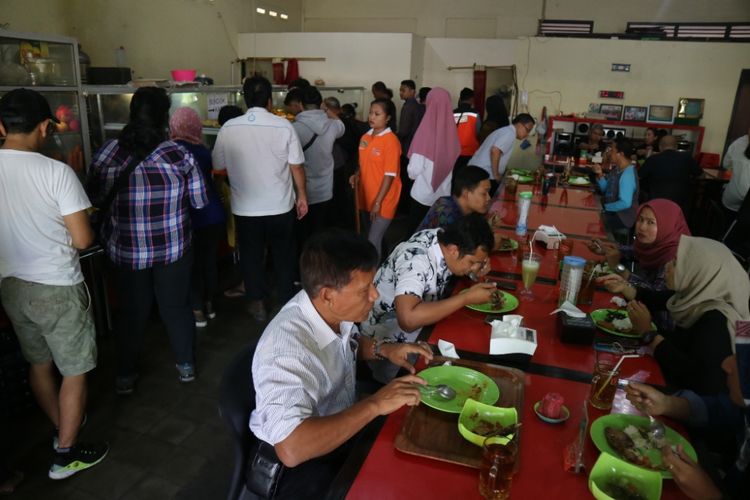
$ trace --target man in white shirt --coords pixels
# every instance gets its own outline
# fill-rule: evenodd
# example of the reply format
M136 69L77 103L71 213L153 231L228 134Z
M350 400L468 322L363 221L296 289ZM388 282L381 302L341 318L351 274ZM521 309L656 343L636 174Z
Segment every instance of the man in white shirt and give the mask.
M337 118L331 118L321 109L322 97L318 89L312 86L301 90L301 97L304 110L296 116L293 126L298 136L304 152L305 166L306 191L308 199L308 213L306 217L299 221L298 246L301 246L308 237L325 226L333 194L334 161L333 152L335 141L343 135L345 130L343 122Z
M295 217L300 220L307 214L308 204L305 185L304 156L298 137L289 121L271 113L271 83L263 77L253 77L246 80L243 87L245 101L249 109L246 114L226 122L218 134L212 156L215 170L226 169L231 186L231 204L236 223L237 240L239 245L246 296L249 300L248 311L257 321L265 321L267 317L264 301L268 296L264 281L264 251L268 243L272 255L279 300L283 305L294 293L294 282L296 274L296 248L294 230Z
M724 168L732 169L732 178L725 188L722 197L722 203L731 220L735 219L742 203L750 188L750 129L747 134L741 136L732 143L727 150L723 163Z
M504 173L513 152L516 139L525 140L534 128L535 122L532 116L526 113L521 113L515 117L510 125L495 130L484 140L468 163L484 169L490 174L492 186L491 195L493 195Z
M99 463L108 453L108 445L87 445L76 441L83 418L86 401L86 374L96 366L96 341L89 297L79 265L78 250L86 248L94 241L86 210L91 204L74 172L69 166L38 154L46 139L54 132L56 120L43 96L33 90L15 89L0 98L0 134L6 138L0 152L0 297L17 336L24 356L30 364L30 384L38 403L58 430L54 442L55 451L48 475L53 479L63 479ZM57 371L62 375L62 383L58 386Z
M263 468L254 466L259 455L274 463L283 463L284 470L274 498L322 498L346 455L345 443L377 416L389 414L405 405L414 406L420 402L419 384L425 384L424 380L414 375L414 369L407 359L408 355L423 355L428 362L433 356L427 347L417 344L380 344L367 337L359 337L355 323L364 321L378 295L372 281L379 257L373 245L354 233L337 229L329 229L313 235L307 243L300 262L303 290L287 303L266 328L255 351L252 367L256 406L250 417L250 429L259 441L251 448L248 485L255 493L260 493L252 485L263 482ZM355 396L355 364L357 360L383 359L409 370L411 374L394 380L371 396L358 401Z
M377 272L374 283L380 296L366 321L361 324L362 333L379 341L402 343L415 341L422 327L438 322L468 304L480 304L490 302L496 290L496 283L479 283L473 286L465 293L444 297L448 281L451 276L464 276L472 272L479 274L488 272L489 254L494 244L493 234L486 219L478 212L460 218L454 223L443 229L430 229L418 232L407 241L398 245ZM370 365L376 380L385 383L395 376L397 367L374 360Z

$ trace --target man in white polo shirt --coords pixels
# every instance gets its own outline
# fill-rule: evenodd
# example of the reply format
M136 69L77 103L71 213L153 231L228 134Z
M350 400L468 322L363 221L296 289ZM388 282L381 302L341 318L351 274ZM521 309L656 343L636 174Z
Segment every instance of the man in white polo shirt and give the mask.
M271 83L263 77L253 77L246 80L243 87L245 101L249 109L246 114L226 122L218 134L213 153L213 163L216 170L226 169L231 186L231 204L236 223L237 240L239 245L246 296L249 300L248 311L257 321L265 321L267 316L264 301L268 297L264 280L264 249L269 243L272 256L279 303L283 304L295 294L294 281L296 273L296 248L294 230L295 218L300 219L307 214L308 208L303 167L304 157L298 137L289 121L271 113Z
M523 140L527 138L535 124L533 117L526 113L521 113L515 117L511 124L493 131L482 143L468 163L484 169L490 174L491 186L491 195L493 195L502 178L513 151L515 140Z

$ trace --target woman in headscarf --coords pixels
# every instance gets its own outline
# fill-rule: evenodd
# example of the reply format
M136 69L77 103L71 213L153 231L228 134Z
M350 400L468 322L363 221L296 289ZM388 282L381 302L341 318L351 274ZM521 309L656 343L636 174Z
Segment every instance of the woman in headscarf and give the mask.
M410 233L418 226L432 205L438 198L450 195L453 166L460 153L460 144L451 106L450 94L443 88L437 87L430 90L427 96L425 114L415 134L407 155L409 159L407 170L410 179L414 180L410 193L411 197L409 227Z
M198 328L207 326L207 319L212 319L216 317L212 302L218 286L218 275L217 262L219 245L224 235L226 218L219 194L211 180L212 164L211 153L203 143L203 133L201 120L196 111L188 107L176 109L169 122L171 139L189 151L195 159L206 181L206 189L209 203L202 209L191 208L190 212L193 228L193 244L194 256L191 280L191 304L196 325Z
M589 243L589 248L594 252L605 255L610 268L613 272L622 259L629 261L635 260L639 267L637 275L624 270L621 274L608 275L600 279L610 292L622 294L628 300L635 299L640 290L661 291L666 290L665 271L666 264L675 258L680 237L691 234L679 205L667 199L654 199L641 205L638 209L635 227L635 243L631 246L620 246L595 240ZM667 311L654 311L658 325L671 330L672 325Z
M478 142L481 144L491 132L499 128L510 125L510 122L507 110L502 97L499 95L490 95L486 101L486 115L478 136Z
M675 258L666 264L666 283L669 290L662 292L640 292L638 298L627 305L634 332L643 336L642 341L649 346L660 366L668 386L688 389L700 394L725 394L729 391L722 363L733 355L737 323L749 320L750 281L746 272L723 243L704 238L681 236ZM649 309L658 310L666 307L676 324L674 331L652 330Z

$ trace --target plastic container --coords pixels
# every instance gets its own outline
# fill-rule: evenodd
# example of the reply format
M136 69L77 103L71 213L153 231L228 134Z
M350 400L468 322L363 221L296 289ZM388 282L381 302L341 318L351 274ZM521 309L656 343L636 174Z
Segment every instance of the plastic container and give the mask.
M171 70L171 74L173 81L178 82L193 82L197 74L197 70L191 69L177 69L175 70Z
M516 234L520 236L526 235L527 231L527 220L532 196L532 192L528 191L524 191L519 194L518 205L518 219L516 227Z
M567 301L574 305L577 303L578 294L580 290L582 282L586 260L580 257L574 256L566 256L563 260L563 267L560 282L560 290L558 306Z

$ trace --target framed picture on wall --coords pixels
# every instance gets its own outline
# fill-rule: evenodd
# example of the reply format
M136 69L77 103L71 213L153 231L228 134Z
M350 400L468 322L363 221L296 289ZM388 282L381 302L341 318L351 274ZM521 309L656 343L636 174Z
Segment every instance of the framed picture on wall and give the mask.
M619 121L621 118L623 109L623 105L615 104L601 104L600 113L604 115L607 120Z
M630 121L645 122L647 117L648 108L644 106L624 106L623 121Z
M664 105L649 105L647 120L645 120L649 123L673 124L674 120L674 106Z
M705 101L704 99L686 98L680 98L677 115L678 118L694 119L698 119L702 118Z
M600 106L602 106L598 103L590 103L588 106L588 113L597 113L597 115L600 111Z

